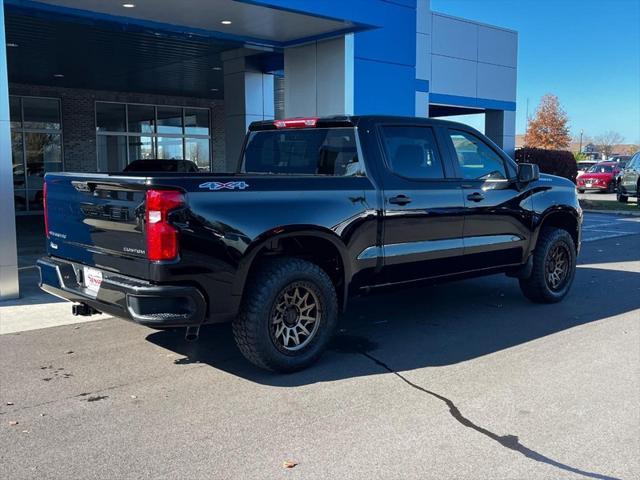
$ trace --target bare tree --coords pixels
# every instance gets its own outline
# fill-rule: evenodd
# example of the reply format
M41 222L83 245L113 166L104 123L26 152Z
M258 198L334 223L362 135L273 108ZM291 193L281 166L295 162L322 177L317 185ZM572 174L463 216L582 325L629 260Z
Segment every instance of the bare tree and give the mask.
M607 158L613 154L614 147L624 141L624 137L617 132L613 131L608 131L604 133L595 137L594 139L594 143L605 158Z

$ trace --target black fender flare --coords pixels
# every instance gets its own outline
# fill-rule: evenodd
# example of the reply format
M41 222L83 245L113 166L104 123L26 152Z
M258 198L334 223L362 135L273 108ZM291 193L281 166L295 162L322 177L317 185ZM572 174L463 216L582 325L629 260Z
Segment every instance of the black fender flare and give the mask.
M312 225L292 225L273 228L257 236L250 244L245 251L243 256L239 262L237 272L232 287L232 296L241 297L243 293L249 273L257 257L264 248L276 244L280 240L287 238L304 236L323 239L331 243L339 253L342 263L344 276L343 281L343 304L346 305L349 284L352 276L352 266L348 257L346 245L338 235L328 229Z

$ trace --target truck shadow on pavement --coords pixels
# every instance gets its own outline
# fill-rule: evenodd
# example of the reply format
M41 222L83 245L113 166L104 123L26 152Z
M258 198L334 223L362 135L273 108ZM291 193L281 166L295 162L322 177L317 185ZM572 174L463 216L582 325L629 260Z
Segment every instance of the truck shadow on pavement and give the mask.
M537 305L526 300L521 294L516 281L503 276L494 276L429 287L408 289L355 299L342 318L339 331L326 353L317 364L303 371L287 375L274 374L257 369L244 360L234 344L230 325L214 325L203 328L199 342L185 342L182 331L153 332L147 338L150 342L183 355L175 364L203 363L258 383L284 388L361 376L391 373L409 386L443 403L454 420L509 449L535 461L591 478L611 480L615 477L587 471L561 463L522 444L516 434L499 435L465 417L452 400L413 382L403 372L433 366L445 366L479 357L585 324L639 309L640 273L613 267L607 264L640 260L636 236L619 240L626 248L604 251L593 245L588 259L578 268L572 291L562 303L550 305ZM606 292L599 301L594 302L594 294Z

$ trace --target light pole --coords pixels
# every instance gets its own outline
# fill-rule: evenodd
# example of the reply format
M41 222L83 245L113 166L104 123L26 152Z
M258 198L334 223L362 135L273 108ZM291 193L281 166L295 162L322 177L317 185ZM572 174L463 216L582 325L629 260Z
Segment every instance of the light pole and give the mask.
M582 147L583 135L583 131L581 128L580 134L579 151L579 153L582 153Z

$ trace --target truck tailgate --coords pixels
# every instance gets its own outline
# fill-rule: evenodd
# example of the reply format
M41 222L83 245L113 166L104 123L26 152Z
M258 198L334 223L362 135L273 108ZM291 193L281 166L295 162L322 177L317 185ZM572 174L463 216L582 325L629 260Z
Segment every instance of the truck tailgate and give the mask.
M71 174L46 174L46 226L48 233L47 250L50 255L116 272L126 271L128 275L148 279L150 263L146 257L146 242L144 232L144 212L146 185L145 177L114 177L102 174L84 174L76 176Z

